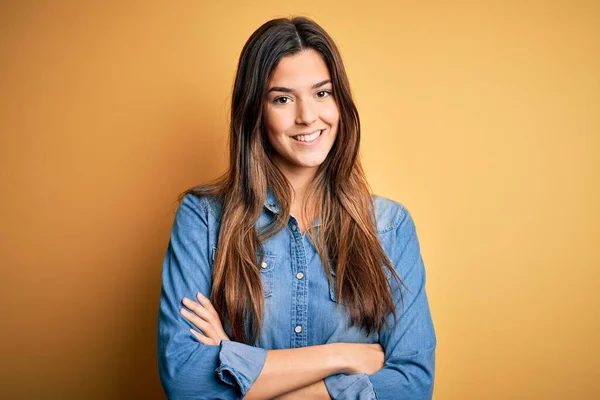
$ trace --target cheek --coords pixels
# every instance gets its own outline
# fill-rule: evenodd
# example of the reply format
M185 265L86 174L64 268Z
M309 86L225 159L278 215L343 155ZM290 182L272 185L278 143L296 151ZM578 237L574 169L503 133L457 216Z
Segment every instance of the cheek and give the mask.
M327 123L333 126L336 126L339 120L339 111L334 101L333 104L327 107L324 107L321 112L321 118Z
M279 144L275 135L269 130L268 132L267 130L267 139L271 147L275 149L277 151L279 151Z
M290 111L284 110L270 110L265 117L266 128L274 133L284 133L288 130L290 126L294 124L294 118Z

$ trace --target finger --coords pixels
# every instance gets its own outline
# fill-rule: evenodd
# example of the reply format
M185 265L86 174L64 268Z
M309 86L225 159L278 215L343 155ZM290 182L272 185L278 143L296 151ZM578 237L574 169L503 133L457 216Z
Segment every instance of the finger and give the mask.
M214 315L211 313L203 306L189 299L184 297L182 303L201 318L212 323L214 323Z
M224 331L220 320L217 315L210 312L203 306L189 299L184 297L182 303L202 319L210 324L215 334L220 338L229 339ZM212 332L210 335L212 336Z
M201 305L202 305L210 312L218 318L219 317L217 312L213 306L210 300L201 293L199 291L196 296Z
M210 321L213 325L218 333L220 334L222 338L229 340L229 338L225 332L222 325L221 319L216 310L213 306L209 299L202 295L202 293L198 292L196 297L201 304L200 305L204 307L213 317Z
M202 343L206 345L215 345L214 341L211 339L192 329L190 329L190 332Z
M206 336L216 340L219 336L210 323L197 316L197 315L181 307L180 312L184 318L190 322L196 327L202 331Z

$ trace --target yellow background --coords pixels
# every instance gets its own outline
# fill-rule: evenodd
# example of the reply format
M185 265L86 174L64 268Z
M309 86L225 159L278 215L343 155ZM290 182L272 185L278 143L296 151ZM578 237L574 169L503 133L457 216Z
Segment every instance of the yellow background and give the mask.
M226 166L226 137L230 94L238 56L249 35L267 19L291 14L311 16L333 36L342 52L362 120L364 165L374 192L404 203L415 219L427 271L427 287L438 340L435 399L600 399L599 243L600 233L600 5L592 1L285 2L249 1L108 1L12 1L0 5L0 197L1 389L4 398L164 399L158 378L155 350L160 275L177 193L219 175Z

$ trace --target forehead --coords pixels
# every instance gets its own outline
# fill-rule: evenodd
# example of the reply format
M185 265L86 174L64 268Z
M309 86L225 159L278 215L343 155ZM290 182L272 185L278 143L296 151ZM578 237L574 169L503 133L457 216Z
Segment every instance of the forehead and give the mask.
M319 53L312 49L308 49L295 54L287 56L282 58L273 73L270 83L271 86L281 86L298 88L309 87L317 82L331 78L327 66Z

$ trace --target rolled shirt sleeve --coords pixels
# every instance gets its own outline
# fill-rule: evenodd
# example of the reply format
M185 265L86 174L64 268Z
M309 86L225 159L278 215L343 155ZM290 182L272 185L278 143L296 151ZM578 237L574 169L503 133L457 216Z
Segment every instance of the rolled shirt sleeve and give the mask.
M329 376L324 379L326 387L331 398L337 400L348 400L352 399L371 400L376 400L376 398L372 384L369 379L367 374L363 373L364 374L337 374Z
M364 374L336 374L325 378L325 383L331 397L336 400L356 399L367 400L375 399L382 400L419 400L432 398L434 381L436 337L425 290L426 275L414 222L407 209L400 205L399 221L395 231L395 240L393 248L392 262L408 290L402 287L403 305L400 301L400 289L394 280L394 291L398 321L394 327L393 315L390 318L391 324L380 331L380 342L385 351L385 360L384 367L372 375Z
M208 209L205 198L187 194L178 207L173 224L170 238L163 264L162 281L158 320L158 363L161 382L168 398L177 399L242 399L260 373L266 360L266 350L233 341L223 340L220 345L205 345L197 340L188 330L194 326L181 316L179 311L183 306L181 302L184 297L195 299L197 291L210 297L212 285L212 275L210 257Z

